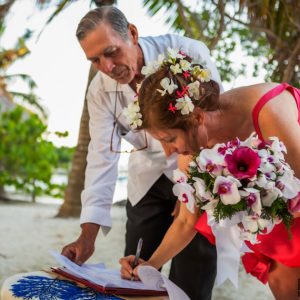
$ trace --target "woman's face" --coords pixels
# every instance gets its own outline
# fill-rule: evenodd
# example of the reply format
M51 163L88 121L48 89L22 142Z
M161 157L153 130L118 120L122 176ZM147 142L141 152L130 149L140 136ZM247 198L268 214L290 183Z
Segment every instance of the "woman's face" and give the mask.
M186 155L191 155L195 153L199 152L200 149L198 134L192 134L190 131L189 133L181 129L173 129L157 130L153 129L148 131L152 137L160 141L167 157L174 153L174 152L179 154Z

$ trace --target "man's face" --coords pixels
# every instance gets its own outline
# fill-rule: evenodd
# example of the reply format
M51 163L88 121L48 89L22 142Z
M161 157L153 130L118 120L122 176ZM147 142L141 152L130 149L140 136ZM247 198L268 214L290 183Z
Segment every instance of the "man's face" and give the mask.
M138 71L137 32L131 30L131 26L128 32L128 40L125 40L107 24L101 23L97 28L89 33L84 39L79 42L86 55L87 59L91 61L96 68L121 84L125 84L131 82ZM134 26L133 30L136 30Z

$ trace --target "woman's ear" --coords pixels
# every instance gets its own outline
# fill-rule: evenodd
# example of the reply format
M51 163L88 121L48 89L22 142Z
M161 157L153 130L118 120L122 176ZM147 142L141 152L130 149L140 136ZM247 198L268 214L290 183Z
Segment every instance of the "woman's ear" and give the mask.
M128 26L128 35L131 40L135 46L138 42L138 31L135 25L130 23Z
M198 124L198 125L202 125L204 122L204 113L202 109L198 107L195 107L193 113L194 117Z

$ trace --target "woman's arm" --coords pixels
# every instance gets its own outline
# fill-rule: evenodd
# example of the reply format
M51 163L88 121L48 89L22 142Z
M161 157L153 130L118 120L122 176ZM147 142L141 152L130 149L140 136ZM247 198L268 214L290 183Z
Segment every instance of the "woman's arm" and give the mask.
M158 269L164 264L175 256L187 246L193 239L197 232L194 227L199 217L199 211L195 206L195 213L192 213L189 211L184 203L180 202L180 208L177 217L175 217L173 222L166 233L161 243L148 261L143 264L149 264ZM132 255L120 259L121 269L121 275L123 278L130 279L134 274L134 279L138 279L137 272L137 267L133 271L131 266L134 259L134 255ZM178 161L178 166L182 171L186 171L191 158L186 156L179 156Z
M298 111L295 99L293 97L288 91L285 91L279 95L266 104L261 111L259 115L259 126L261 130L264 140L275 136L285 144L287 151L286 159L289 164L294 171L296 176L300 179L300 126L298 122Z
M150 258L148 261L148 263L158 269L164 265L168 261L175 256L185 248L193 239L197 232L195 228L194 229L195 224L198 219L199 215L197 208L195 208L195 212L194 214L189 211L184 203L180 203L180 208L179 215L176 217L166 233L160 245Z

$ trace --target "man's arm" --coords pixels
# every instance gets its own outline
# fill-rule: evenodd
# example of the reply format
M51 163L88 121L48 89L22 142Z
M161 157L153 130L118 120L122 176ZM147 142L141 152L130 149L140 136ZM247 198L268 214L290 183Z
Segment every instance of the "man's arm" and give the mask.
M87 96L90 119L90 132L91 140L89 146L87 158L87 165L85 177L85 188L81 195L82 204L81 219L81 233L78 239L74 242L64 247L61 253L80 265L91 256L94 251L94 245L100 226L106 235L111 228L111 221L110 210L117 177L119 154L110 152L110 142L114 119L111 110L111 102L108 95L104 91L98 88L103 84L99 73L92 82L89 88ZM120 138L116 135L114 139L117 143L116 148L120 148Z

